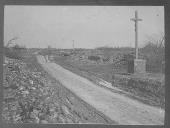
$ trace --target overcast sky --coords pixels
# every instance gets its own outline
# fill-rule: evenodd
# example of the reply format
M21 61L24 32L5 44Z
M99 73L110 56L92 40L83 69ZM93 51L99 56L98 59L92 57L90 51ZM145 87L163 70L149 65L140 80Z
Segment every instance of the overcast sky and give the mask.
M134 22L129 20L135 16L135 10L137 10L139 18L144 20L139 22L139 46L143 46L149 36L159 37L160 33L164 33L164 6L100 6L5 6L4 21L4 42L5 44L14 37L18 37L18 39L14 41L19 44L24 45L27 47L46 47L49 45L53 47L60 48L72 48L73 40L75 41L74 46L77 48L93 48L103 46L129 46L134 47L135 34L134 31Z

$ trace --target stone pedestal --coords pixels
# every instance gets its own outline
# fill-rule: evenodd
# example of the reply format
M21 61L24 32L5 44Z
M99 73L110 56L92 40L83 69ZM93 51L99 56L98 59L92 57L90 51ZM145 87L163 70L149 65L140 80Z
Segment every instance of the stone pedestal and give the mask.
M134 62L134 73L146 73L146 60L140 59L135 59Z
M146 73L146 60L140 59L135 59L133 60L129 60L128 63L128 73Z

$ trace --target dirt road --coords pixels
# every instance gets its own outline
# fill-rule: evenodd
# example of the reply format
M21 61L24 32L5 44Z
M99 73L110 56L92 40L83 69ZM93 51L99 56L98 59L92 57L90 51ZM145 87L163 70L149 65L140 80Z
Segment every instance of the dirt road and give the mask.
M63 86L64 86L74 93L76 95L89 104L110 118L115 121L122 125L131 125L133 124L138 125L142 124L143 125L163 125L164 123L164 110L149 106L137 101L121 95L116 93L111 92L100 87L96 85L88 80L73 73L54 63L46 62L44 58L41 56L37 56L38 60L38 61L48 73L61 82Z

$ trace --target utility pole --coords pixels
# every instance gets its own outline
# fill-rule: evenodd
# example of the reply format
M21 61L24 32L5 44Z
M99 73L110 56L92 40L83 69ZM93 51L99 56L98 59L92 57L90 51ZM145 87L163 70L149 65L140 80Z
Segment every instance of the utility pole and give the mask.
M73 44L72 45L73 49L72 52L74 53L75 52L74 41L73 39Z
M73 41L73 44L72 45L74 51L74 39Z
M143 20L138 18L138 13L139 12L135 11L135 18L130 19L135 22L135 49L136 59L138 59L138 21L142 21Z

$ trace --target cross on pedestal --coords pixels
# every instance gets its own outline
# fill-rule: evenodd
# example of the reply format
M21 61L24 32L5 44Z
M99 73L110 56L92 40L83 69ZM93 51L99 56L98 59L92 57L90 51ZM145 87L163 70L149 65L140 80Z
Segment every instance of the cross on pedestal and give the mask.
M142 21L143 20L138 18L138 13L139 12L135 11L135 18L130 19L135 22L135 49L136 59L138 59L138 21Z

